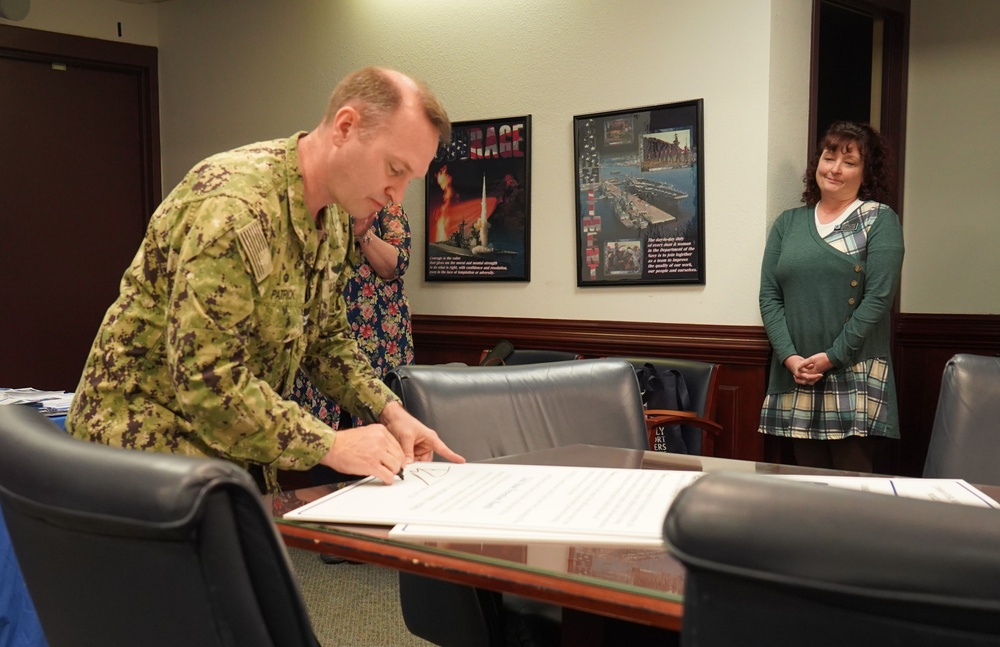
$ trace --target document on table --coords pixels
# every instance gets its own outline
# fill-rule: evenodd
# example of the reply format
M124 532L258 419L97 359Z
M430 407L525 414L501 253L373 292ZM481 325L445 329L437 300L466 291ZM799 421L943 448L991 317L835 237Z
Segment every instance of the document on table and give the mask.
M388 486L370 477L285 514L288 520L395 525L389 536L413 539L488 542L545 542L645 546L662 546L662 522L673 500L682 489L705 474L701 472L476 463L415 463L405 468L405 479ZM774 475L779 478L899 496L997 508L997 503L961 479L937 479L795 475Z
M942 479L825 476L805 475L773 475L773 477L880 494L1000 509L1000 505L982 492L962 479ZM585 537L579 534L553 531L529 533L518 529L493 529L487 534L480 528L423 524L398 524L390 532L390 536L416 540L500 542L528 541L535 542L553 542L580 545L592 543L644 546L663 545L647 536L613 537L594 535ZM685 479L686 485L705 473L685 473L694 476L689 480Z
M903 497L994 508L1000 508L1000 504L967 482L961 479L943 479L892 477L851 477L841 476L829 477L810 475L779 475L783 478L857 490Z
M663 519L677 492L699 477L702 473L609 468L484 464L414 463L405 469L405 479L388 486L368 478L284 515L286 519L378 524L415 524L457 528L466 537L487 540L522 539L589 543L661 545Z

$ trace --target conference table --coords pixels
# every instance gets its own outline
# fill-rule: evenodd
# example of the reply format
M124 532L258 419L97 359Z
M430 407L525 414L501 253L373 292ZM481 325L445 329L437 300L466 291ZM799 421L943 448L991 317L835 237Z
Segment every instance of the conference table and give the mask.
M390 527L301 522L282 519L283 514L342 487L343 483L282 492L268 497L279 532L287 545L495 591L516 594L563 607L562 645L616 644L624 631L631 636L666 636L680 630L683 613L684 568L663 548L557 544L491 543L404 540L389 537ZM709 472L732 471L763 474L813 474L862 476L860 474L757 462L584 445L574 445L494 459L489 462L535 465L553 465ZM996 500L1000 497L1000 487L979 486L988 495Z

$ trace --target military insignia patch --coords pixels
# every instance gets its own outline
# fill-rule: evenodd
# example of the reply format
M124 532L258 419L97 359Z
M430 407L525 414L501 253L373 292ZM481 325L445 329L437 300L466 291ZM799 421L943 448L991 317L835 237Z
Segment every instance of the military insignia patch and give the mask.
M256 282L260 283L271 273L273 266L269 248L258 221L254 221L236 231L245 259L249 262Z

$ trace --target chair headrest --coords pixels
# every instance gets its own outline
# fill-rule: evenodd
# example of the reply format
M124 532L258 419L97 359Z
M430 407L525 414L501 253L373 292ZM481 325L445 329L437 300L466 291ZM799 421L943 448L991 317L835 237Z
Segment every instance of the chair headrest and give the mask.
M644 414L635 372L629 363L620 359L589 359L535 364L480 367L411 365L397 368L386 378L389 386L401 399L407 411L435 430L450 447L470 460L479 460L572 444L588 444L643 449L648 448Z
M664 521L664 537L669 547L684 563L704 569L822 589L836 587L930 596L956 596L980 599L1000 610L1000 511L972 506L889 496L760 475L720 473L705 475L678 495Z
M140 532L143 524L183 527L205 489L212 485L226 484L238 489L257 492L252 480L240 467L221 460L204 459L117 448L79 440L69 436L42 415L26 407L14 405L0 408L0 490L8 504L44 508L49 515L62 518L64 524L85 524L97 519L106 528L117 519L121 522L120 532Z

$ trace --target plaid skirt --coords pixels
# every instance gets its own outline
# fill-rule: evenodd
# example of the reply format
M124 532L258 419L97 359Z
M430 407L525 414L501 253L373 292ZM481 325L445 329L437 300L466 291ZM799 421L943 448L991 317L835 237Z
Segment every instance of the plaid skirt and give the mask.
M759 432L784 437L825 440L836 440L851 436L886 436L888 423L887 382L889 378L888 361L884 358L873 358L835 372L830 372L814 385L797 385L793 391L766 395L761 414Z

